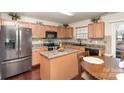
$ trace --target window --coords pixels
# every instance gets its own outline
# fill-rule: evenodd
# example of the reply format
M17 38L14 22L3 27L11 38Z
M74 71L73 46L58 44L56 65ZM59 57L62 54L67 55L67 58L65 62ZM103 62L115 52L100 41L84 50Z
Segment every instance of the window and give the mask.
M82 27L77 27L76 30L76 39L88 39L88 27L86 26Z
M120 26L119 24L116 34L117 35L116 38L117 41L121 41L124 42L124 24L121 24Z

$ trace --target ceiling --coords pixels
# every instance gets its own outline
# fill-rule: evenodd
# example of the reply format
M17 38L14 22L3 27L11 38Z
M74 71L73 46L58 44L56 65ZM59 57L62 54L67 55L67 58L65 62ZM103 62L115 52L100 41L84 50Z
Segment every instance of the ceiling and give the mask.
M43 20L52 21L64 24L67 24L75 22L82 20L88 19L93 17L96 16L101 15L108 14L108 12L69 12L73 14L73 16L69 16L62 14L58 12L19 12L16 14L23 16L25 16L39 19Z

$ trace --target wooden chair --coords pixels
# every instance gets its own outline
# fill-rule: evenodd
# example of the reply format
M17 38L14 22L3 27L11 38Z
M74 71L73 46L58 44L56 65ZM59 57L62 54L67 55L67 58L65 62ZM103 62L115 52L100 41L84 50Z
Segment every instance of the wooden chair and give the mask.
M85 56L90 56L90 52L89 51L85 51Z
M121 52L120 56L121 54L121 59L124 60L124 52Z
M77 54L78 60L78 69L80 77L80 79L85 80L94 80L94 78L87 73L83 68L81 65L81 64L83 61L83 57L87 56L91 56L90 55L89 51L84 51L86 52L80 52Z
M81 77L81 74L83 69L81 65L82 60L83 62L83 57L85 56L85 52L82 51L77 54L78 62L78 69L80 77Z

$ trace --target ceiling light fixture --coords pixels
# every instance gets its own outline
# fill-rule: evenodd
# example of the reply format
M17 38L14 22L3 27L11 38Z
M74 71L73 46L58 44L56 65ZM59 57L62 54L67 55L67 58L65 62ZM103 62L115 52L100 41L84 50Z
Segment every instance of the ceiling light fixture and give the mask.
M73 14L69 12L59 12L62 14L69 16L73 16Z

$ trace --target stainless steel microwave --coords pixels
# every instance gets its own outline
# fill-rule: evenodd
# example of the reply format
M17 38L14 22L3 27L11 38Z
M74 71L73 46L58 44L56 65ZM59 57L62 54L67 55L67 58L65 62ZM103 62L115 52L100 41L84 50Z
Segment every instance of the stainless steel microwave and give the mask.
M46 38L49 39L53 39L57 38L57 32L53 32L47 31L46 34Z

